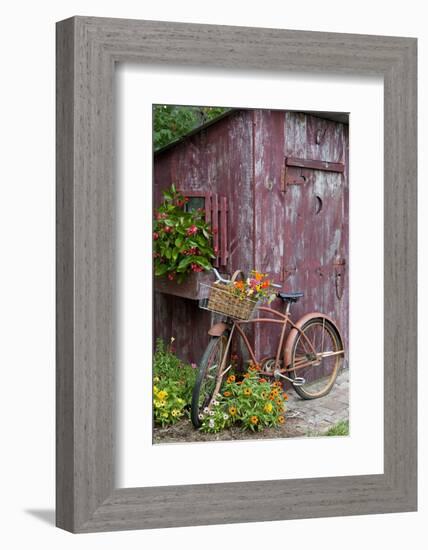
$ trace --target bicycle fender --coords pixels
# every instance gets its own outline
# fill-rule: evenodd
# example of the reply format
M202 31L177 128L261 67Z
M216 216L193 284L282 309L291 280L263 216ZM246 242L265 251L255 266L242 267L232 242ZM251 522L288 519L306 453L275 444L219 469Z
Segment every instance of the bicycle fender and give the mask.
M291 354L294 342L297 338L299 334L299 329L301 329L309 320L317 318L323 318L329 321L333 326L336 330L343 350L343 340L339 329L337 325L333 319L327 315L319 312L311 312L313 313L308 313L303 316L295 323L295 327L291 329L287 338L284 350L284 361L286 368L291 362Z
M213 325L208 332L209 335L214 336L221 336L228 328L227 324L221 322Z

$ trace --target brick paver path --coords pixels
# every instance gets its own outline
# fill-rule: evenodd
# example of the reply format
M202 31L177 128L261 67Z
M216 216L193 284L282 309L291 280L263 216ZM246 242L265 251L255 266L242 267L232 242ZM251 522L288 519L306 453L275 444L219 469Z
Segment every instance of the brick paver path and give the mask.
M324 433L332 426L341 421L349 419L349 369L343 369L339 374L335 383L330 393L324 397L312 400L303 400L291 389L287 392L289 397L287 419L289 423L298 431L302 431L306 435L320 435Z

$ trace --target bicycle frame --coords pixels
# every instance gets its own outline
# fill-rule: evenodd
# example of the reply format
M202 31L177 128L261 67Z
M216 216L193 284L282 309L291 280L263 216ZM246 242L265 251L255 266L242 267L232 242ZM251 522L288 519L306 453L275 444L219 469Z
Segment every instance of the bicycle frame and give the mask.
M294 371L312 365L316 365L320 360L312 344L305 334L290 318L290 303L288 303L284 314L272 308L264 306L257 307L255 311L262 311L271 314L279 318L259 317L247 320L240 320L228 318L228 323L232 325L226 347L223 360L218 372L215 389L213 395L215 395L219 392L223 378L232 365L226 367L225 363L235 331L236 330L242 339L247 349L254 364L259 364L254 351L248 339L241 326L250 324L263 323L280 324L282 327L275 358L275 367L273 372L262 371L265 376L279 376L288 380L292 383L296 381L287 377L284 373ZM297 330L304 338L310 349L308 355L307 360L300 360L298 364L291 368L290 365L286 365L281 369L279 368L281 352L283 349L285 335L288 325Z

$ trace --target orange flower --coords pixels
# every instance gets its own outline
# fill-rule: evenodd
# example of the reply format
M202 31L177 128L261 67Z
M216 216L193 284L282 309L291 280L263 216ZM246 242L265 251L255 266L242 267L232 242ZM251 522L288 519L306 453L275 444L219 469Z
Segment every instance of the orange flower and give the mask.
M231 392L229 391L225 391L223 395L226 397L230 397L231 396Z
M259 383L265 383L268 381L266 379L262 378L260 378L259 381Z
M272 395L276 398L279 394L279 390L277 388L273 388L275 389L272 389L271 394Z
M283 404L281 398L278 397L276 401L277 405L281 406Z
M227 379L227 383L231 383L235 382L236 379L234 375L230 375Z
M261 281L262 280L264 275L263 274L256 271L254 272L254 276L257 281Z
M235 281L234 283L235 287L239 289L240 290L244 290L244 281L240 280L241 281Z
M245 380L246 379L250 378L250 374L249 373L245 373L244 376Z
M287 401L288 400L288 396L287 393L284 392L282 396L283 396L283 399Z
M250 418L250 422L254 425L258 425L257 424L259 420L258 417L254 415Z
M268 287L270 284L268 280L264 281L261 285L261 289L262 287L263 289Z
M285 422L285 420L284 415L283 417L282 415L278 417L278 420L279 424L284 424Z

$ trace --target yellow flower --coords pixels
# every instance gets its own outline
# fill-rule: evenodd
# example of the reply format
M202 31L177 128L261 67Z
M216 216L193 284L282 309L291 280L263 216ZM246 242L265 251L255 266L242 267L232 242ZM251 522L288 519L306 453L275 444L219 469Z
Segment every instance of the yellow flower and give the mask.
M160 380L158 376L157 376L153 378L153 382L156 383L158 383Z
M261 391L261 396L264 400L267 396L267 392L263 391L262 393Z
M284 415L283 417L282 415L278 417L278 420L279 424L284 424L285 422L285 420Z
M158 401L160 400L156 400L155 399L154 404L156 408L161 408L165 407L165 401L162 400Z
M171 413L173 417L177 417L181 415L181 414L180 410L176 409L173 409L171 412Z
M264 411L268 413L272 412L273 407L272 403L268 402L269 403L266 403L264 407Z
M163 400L167 398L168 394L165 390L160 390L162 391L159 391L157 395L160 400Z
M228 409L231 416L235 416L237 414L237 410L236 407L232 406L230 407L228 408L230 409Z
M168 412L164 412L160 415L164 418L168 418Z
M231 383L235 382L236 379L234 375L230 375L227 379L227 383Z
M281 398L277 398L276 402L277 404L277 405L281 406L283 404Z
M153 391L155 395L157 395L159 391L158 387L157 386L153 386Z
M248 396L252 394L252 392L251 388L244 388L243 392L244 394L244 395Z
M257 424L259 420L257 416L256 417L255 415L250 418L250 422L254 425L256 425Z

